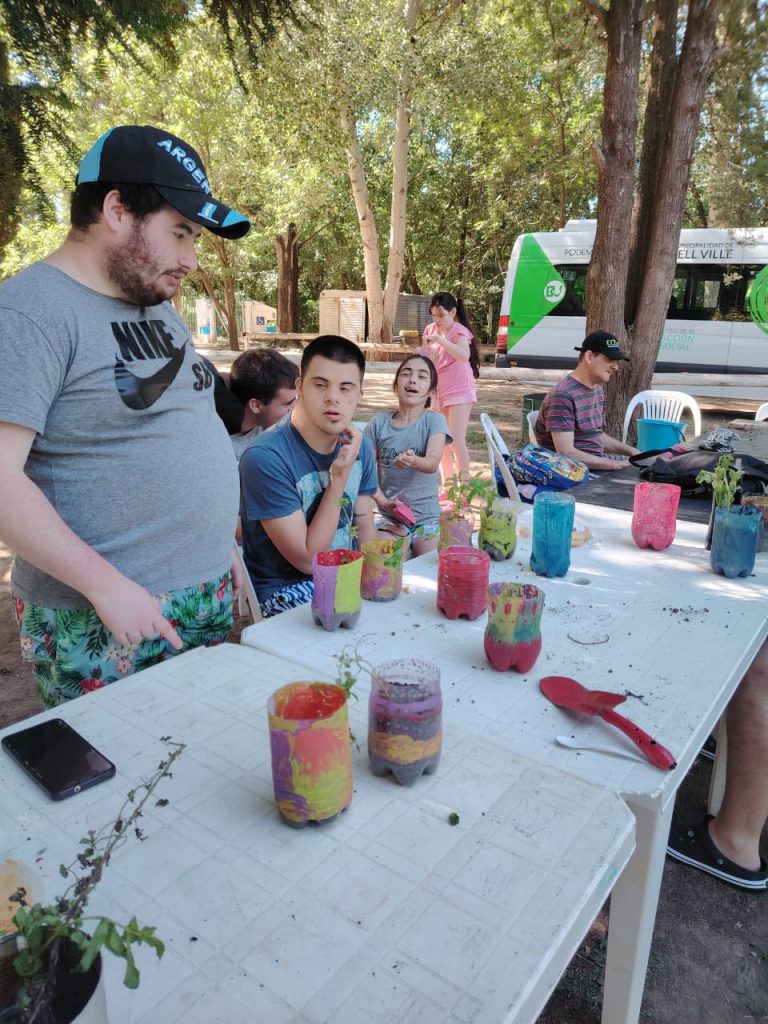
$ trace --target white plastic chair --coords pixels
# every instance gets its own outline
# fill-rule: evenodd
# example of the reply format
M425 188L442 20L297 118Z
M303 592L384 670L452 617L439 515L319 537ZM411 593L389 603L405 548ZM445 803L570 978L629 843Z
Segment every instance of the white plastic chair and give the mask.
M697 402L685 392L660 390L648 390L637 393L630 401L626 411L623 428L622 441L626 442L633 411L638 406L642 406L642 417L679 423L683 409L689 409L693 418L694 436L700 435L702 428L701 412Z
M236 558L239 564L242 577L242 583L238 600L238 612L240 616L250 615L253 624L263 620L260 608L250 576L244 561L241 548L235 544Z
M513 477L504 457L510 454L509 449L488 414L482 413L479 418L486 437L492 479L495 479L494 466L498 467L509 497L517 503L522 503Z
M757 410L755 414L755 421L768 420L768 403L763 403Z
M537 444L535 432L535 427L539 414L539 410L531 410L527 415L529 440L533 445Z

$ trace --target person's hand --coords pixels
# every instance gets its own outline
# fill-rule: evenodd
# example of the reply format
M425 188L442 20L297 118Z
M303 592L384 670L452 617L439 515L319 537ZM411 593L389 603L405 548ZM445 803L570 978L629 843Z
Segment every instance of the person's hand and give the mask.
M418 458L413 449L410 449L405 452L398 455L394 460L394 464L397 468L416 469L418 466Z
M607 463L605 468L611 471L616 472L628 468L630 465L629 461L624 459L619 460L617 459L612 459Z
M340 447L336 456L331 464L329 472L331 484L344 484L359 453L363 435L358 429L351 425L340 433L338 438Z
M123 576L118 576L117 581L109 580L108 592L87 595L99 617L119 644L139 644L145 639L163 638L176 650L182 650L183 642L172 625L162 614L159 601L140 585Z
M388 498L382 495L382 496L376 499L376 505L384 514L392 516L397 499Z

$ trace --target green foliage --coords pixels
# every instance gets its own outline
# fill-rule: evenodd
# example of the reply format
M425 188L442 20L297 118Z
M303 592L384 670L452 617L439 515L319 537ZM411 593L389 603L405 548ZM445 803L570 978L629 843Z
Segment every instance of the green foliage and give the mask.
M734 460L733 456L729 454L722 454L714 471L701 470L696 477L696 483L705 483L711 486L717 506L728 510L733 503L740 481L743 476L743 471L730 468Z
M454 506L454 514L459 518L468 511L474 501L479 499L484 511L489 511L497 494L496 486L492 481L484 479L479 476L465 475L460 474L448 478L445 482L446 497Z
M163 737L170 750L149 779L130 791L115 818L99 831L91 830L80 841L81 851L70 865L60 865L60 874L71 881L69 888L50 905L28 904L26 892L22 887L9 897L20 906L13 918L15 928L25 941L25 947L14 957L13 966L22 983L16 996L24 1024L45 1020L55 994L58 964L65 945L71 943L81 954L75 969L87 972L100 952L107 951L125 961L124 985L132 989L138 986L140 978L131 946L146 944L161 958L165 946L156 935L154 926L140 926L135 917L122 926L107 917L86 915L87 905L114 853L132 836L141 842L145 837L139 823L146 805L162 779L170 777L173 765L184 750L184 745Z

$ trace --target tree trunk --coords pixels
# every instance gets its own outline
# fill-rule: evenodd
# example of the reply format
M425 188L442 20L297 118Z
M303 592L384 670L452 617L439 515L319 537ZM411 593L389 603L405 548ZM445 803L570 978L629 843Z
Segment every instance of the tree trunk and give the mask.
M19 205L27 159L22 132L22 112L20 100L20 87L10 84L8 51L6 43L0 38L0 258L16 234L19 217Z
M405 0L404 15L405 42L403 47L398 85L394 147L393 152L393 171L390 218L390 240L387 264L387 274L384 296L381 342L386 344L391 340L401 285L405 248L408 178L408 156L410 119L413 89L412 70L415 58L416 26L420 10L420 0Z
M368 337L375 342L383 341L384 312L379 247L374 215L370 202L365 176L362 157L353 113L346 97L341 106L341 123L346 139L346 152L350 179L363 246L365 280L368 311Z
M638 252L636 302L633 330L632 361L629 371L616 376L616 385L609 394L607 405L608 433L619 431L623 423L624 411L631 396L650 387L663 333L674 277L685 202L700 115L714 55L716 28L720 10L720 0L690 0L682 52L676 64L672 91L666 100L665 137L653 143L658 146L658 158L648 158L653 168L653 178L645 198L645 211L636 218L646 224L643 249ZM677 34L677 22L666 25L666 31L674 38ZM669 55L670 47L662 42L662 51Z
M625 304L625 323L634 324L642 268L647 250L650 221L662 158L671 119L671 104L677 72L676 41L679 0L657 0L652 31L652 43L647 101L643 121L643 141L633 215L630 251L630 263Z
M627 225L631 223L634 188L634 169L637 126L637 102L641 49L643 0L612 0L609 11L600 8L602 22L607 32L608 50L605 80L601 143L593 147L598 173L598 203L595 241L587 278L588 317L587 330L603 329L613 332L624 348L627 342L624 320L624 302L629 262Z
M296 332L298 328L298 304L299 258L300 245L295 224L291 222L282 234L275 237L274 241L277 259L277 327L280 332Z

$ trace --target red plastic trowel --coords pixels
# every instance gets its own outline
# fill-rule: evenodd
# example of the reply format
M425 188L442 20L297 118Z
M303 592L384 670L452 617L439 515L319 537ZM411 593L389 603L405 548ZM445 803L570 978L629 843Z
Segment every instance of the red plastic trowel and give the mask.
M540 679L540 689L553 704L570 710L593 715L599 715L610 724L614 725L630 738L649 761L661 770L673 770L676 766L676 760L668 750L627 718L615 712L613 708L627 700L625 695L588 689L572 678L561 676L550 676Z

